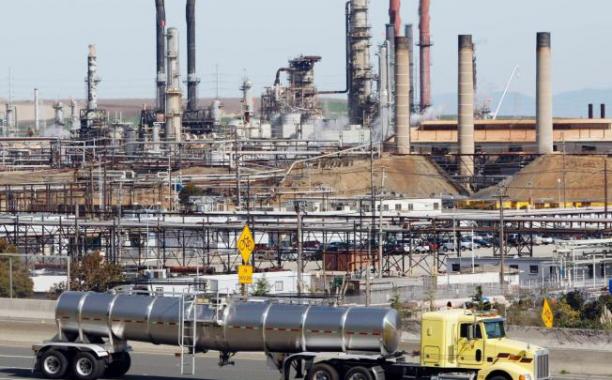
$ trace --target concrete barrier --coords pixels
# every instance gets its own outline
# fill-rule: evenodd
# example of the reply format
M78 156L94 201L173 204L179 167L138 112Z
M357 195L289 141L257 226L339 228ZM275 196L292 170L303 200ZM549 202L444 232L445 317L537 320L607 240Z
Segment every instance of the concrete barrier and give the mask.
M54 316L55 301L49 300L6 298L0 298L0 318L11 319L30 319L53 320Z

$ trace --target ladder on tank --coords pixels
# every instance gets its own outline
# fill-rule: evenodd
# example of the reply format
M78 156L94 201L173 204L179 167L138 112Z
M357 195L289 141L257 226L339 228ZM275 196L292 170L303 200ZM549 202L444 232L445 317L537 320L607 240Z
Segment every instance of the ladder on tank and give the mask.
M179 336L180 358L180 365L181 375L195 375L195 365L197 322L197 314L196 310L197 304L197 296L193 294L182 294L180 298L179 313Z

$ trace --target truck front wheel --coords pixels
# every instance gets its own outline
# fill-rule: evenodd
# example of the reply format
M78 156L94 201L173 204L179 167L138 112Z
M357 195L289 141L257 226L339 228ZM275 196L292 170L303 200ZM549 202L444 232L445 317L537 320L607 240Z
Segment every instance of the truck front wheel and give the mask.
M354 367L349 370L346 374L344 378L344 380L373 380L373 377L369 369L365 367L357 366L359 367Z
M104 360L98 358L89 352L79 352L73 357L72 364L73 374L77 380L95 380L102 376L106 368L106 364Z
M339 380L339 376L338 372L334 367L329 364L325 363L315 363L312 368L308 371L307 380Z
M41 355L39 359L39 363L40 369L44 377L51 379L58 379L64 377L67 371L68 367L68 361L66 357L62 352L52 349L45 352Z

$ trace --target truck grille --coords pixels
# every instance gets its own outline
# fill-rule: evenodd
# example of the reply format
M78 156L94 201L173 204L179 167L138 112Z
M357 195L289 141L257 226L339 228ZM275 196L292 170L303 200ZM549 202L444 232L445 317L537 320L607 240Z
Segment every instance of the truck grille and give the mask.
M547 350L541 350L536 355L536 366L535 370L536 374L536 380L548 379L550 378L549 367L549 355Z

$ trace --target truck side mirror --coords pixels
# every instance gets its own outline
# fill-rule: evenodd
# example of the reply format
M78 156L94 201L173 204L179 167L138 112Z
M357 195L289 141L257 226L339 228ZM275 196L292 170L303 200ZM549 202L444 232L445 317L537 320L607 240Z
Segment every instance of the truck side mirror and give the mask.
M467 337L468 341L474 340L474 326L472 326L468 329L467 334L468 335Z

